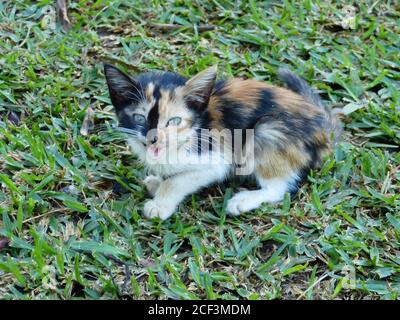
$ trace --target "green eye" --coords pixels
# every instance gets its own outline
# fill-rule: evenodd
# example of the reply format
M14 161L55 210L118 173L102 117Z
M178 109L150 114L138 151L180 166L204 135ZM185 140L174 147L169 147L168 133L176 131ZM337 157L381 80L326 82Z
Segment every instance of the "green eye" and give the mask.
M174 125L172 126L177 126L181 123L182 119L181 117L174 117L168 120L170 121L167 122L167 126L169 126Z
M135 122L141 125L144 125L146 121L145 117L143 115L137 114L133 114L133 118Z

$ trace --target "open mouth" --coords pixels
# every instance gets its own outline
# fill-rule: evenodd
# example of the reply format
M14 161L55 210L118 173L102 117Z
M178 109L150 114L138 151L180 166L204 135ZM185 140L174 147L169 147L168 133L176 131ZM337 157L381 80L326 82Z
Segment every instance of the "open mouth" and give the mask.
M161 149L159 147L151 145L152 146L149 146L147 150L148 150L149 153L150 151L150 155L154 157L158 157L160 153Z

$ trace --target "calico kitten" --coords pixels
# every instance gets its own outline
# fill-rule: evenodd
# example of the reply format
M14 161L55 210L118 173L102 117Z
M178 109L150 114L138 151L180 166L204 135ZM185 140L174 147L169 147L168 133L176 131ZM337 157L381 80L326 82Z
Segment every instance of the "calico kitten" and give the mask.
M238 78L216 81L217 67L209 68L189 79L174 73L147 73L132 78L107 63L104 68L110 95L122 131L129 133L128 143L139 159L144 162L153 174L147 177L144 183L153 198L144 204L144 215L149 218L156 217L166 219L172 215L185 197L209 185L237 175L237 169L247 168L246 176L254 178L260 189L237 192L227 203L227 214L235 215L258 208L263 202L273 203L282 200L286 192L295 193L310 169L315 168L329 152L340 132L339 120L323 104L318 95L298 76L287 70L279 70L280 78L290 90L273 86L263 82ZM230 133L222 139L218 136L222 131ZM239 150L241 154L240 161L235 156ZM248 137L244 131L251 133ZM241 133L235 134L239 128Z

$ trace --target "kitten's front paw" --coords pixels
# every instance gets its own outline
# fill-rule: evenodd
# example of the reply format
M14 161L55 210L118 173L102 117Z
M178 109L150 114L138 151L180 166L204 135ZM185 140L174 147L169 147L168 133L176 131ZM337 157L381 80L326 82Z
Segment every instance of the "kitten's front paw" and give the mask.
M151 175L147 177L146 177L143 182L145 185L148 191L151 195L152 196L154 196L162 180L160 177L152 175Z
M144 208L144 216L149 219L157 217L162 218L160 219L165 220L168 218L174 213L175 209L175 207L168 206L163 203L158 202L154 200L149 200L145 203Z

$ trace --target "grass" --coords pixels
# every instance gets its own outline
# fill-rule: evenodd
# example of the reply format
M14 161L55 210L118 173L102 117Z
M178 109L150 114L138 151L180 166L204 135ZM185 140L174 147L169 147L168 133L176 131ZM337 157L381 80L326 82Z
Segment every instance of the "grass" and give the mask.
M264 2L250 1L148 1L71 1L68 10L73 27L65 33L57 23L52 1L0 1L0 299L205 299L398 299L400 292L400 151L400 5L395 1L320 1L316 0ZM237 218L225 217L225 203L240 185L233 183L208 189L187 199L176 214L166 222L144 220L140 213L147 195L142 182L145 173L120 138L98 129L116 124L102 71L103 61L115 64L132 73L153 69L176 71L189 76L211 64L218 64L220 76L242 76L277 83L276 73L278 66L287 65L317 88L329 106L343 108L345 129L342 141L320 170L313 171L295 199L286 198L280 206L263 205L260 209ZM94 111L95 128L86 136L79 134L88 107ZM153 23L182 24L182 29L165 31L154 28ZM198 32L198 25L216 25L214 31Z

